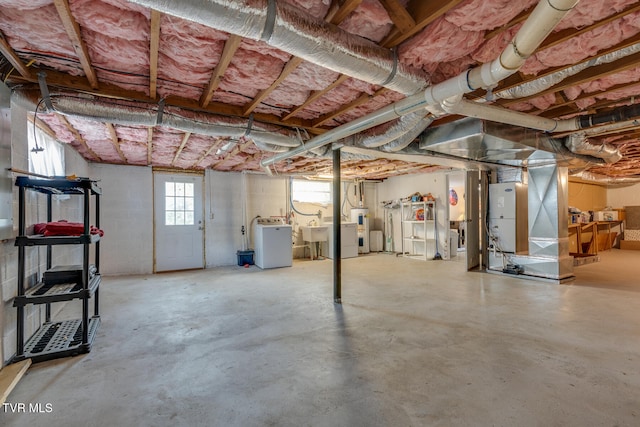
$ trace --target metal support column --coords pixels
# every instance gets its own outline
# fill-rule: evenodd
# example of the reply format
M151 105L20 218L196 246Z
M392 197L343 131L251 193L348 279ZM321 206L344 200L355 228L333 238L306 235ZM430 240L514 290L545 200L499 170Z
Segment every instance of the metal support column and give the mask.
M340 153L340 148L333 149L333 230L333 265L334 287L334 303L341 304L341 199Z

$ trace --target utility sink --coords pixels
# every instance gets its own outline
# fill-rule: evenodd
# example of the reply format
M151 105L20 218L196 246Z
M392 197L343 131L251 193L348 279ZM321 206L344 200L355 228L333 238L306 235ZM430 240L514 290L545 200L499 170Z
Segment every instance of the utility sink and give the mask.
M309 242L323 242L328 240L328 226L301 226L303 240Z

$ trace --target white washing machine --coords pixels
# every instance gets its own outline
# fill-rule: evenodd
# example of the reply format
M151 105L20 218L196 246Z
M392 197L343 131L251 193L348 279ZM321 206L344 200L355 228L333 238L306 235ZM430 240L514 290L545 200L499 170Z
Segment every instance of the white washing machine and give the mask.
M254 226L254 237L255 265L263 269L283 267L288 267L292 266L292 229L291 225L283 224L280 219L272 218L258 218Z

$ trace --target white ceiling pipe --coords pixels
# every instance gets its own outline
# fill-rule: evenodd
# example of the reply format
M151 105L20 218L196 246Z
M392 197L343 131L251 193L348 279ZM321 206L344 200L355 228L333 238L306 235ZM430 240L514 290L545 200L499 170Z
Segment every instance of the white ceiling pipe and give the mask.
M517 126L549 132L561 132L574 131L579 129L579 125L576 118L564 120L556 120L511 110L498 106L473 102L466 100L461 95L457 95L448 99L443 100L440 105L444 111L450 114L456 114Z
M429 87L422 93L410 96L398 102L333 129L306 142L304 147L298 147L292 150L261 161L261 166L267 166L291 157L302 154L307 150L328 144L407 114L432 106L438 105L443 101L452 97L471 92L476 89L483 87L493 87L501 80L516 72L552 30L555 25L577 4L579 0L541 0L523 26L515 36L511 43L497 59L478 68L473 69L445 81Z
M422 70L412 68L398 61L397 55L392 50L379 46L365 38L354 35L320 19L311 16L305 11L285 2L273 0L254 0L250 1L230 0L129 0L132 2L174 16L222 31L250 39L263 41L269 45L330 70L373 84L382 86L406 95L414 94L422 90L427 84L428 78Z

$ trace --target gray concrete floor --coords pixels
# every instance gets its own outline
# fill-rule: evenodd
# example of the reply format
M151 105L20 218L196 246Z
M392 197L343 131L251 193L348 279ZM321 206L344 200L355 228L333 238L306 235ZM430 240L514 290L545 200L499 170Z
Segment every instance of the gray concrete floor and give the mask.
M602 254L602 262L579 267L574 283L559 285L491 274L465 272L462 256L456 261L416 261L379 253L343 261L343 305L332 304L332 261L296 261L292 268L265 270L236 267L155 275L104 278L101 290L103 320L91 354L34 364L9 398L9 403L39 403L51 413L14 413L0 411L0 426L517 426L640 426L640 252L612 250ZM70 316L73 304L63 310Z

